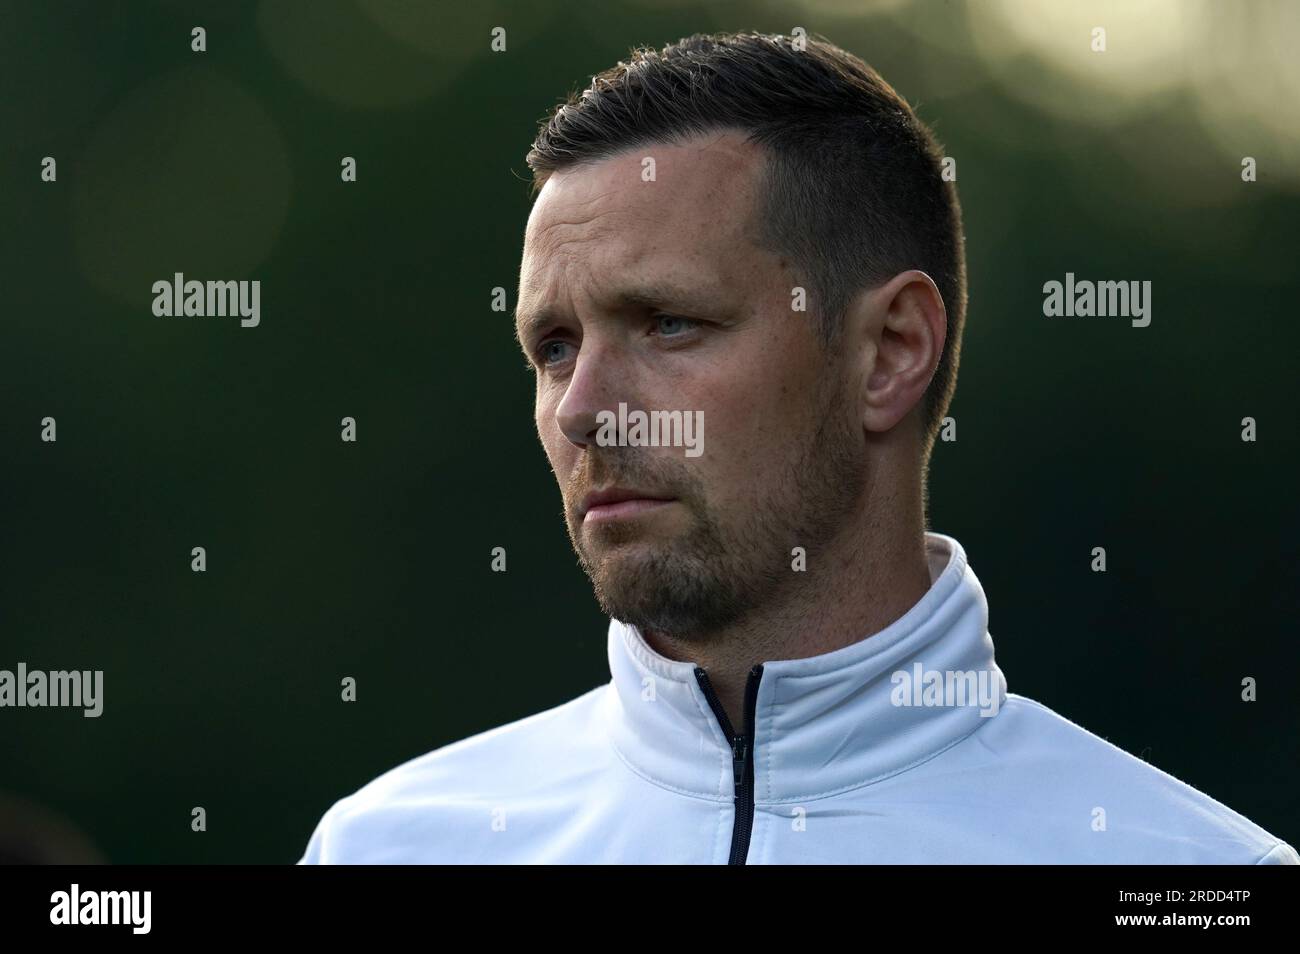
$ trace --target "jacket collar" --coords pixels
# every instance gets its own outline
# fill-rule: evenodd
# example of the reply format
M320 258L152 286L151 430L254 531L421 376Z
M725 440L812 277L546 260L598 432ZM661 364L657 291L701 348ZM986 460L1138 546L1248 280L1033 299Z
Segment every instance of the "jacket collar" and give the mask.
M806 658L764 662L754 708L754 788L756 802L795 802L829 795L875 782L925 761L969 735L998 712L1006 697L1006 680L994 660L985 595L956 539L927 531L925 538L932 587L908 612L884 629L838 650ZM659 785L683 793L725 801L733 796L733 753L690 662L669 660L650 647L637 627L612 619L607 640L612 679L606 696L606 723L613 745L630 768Z

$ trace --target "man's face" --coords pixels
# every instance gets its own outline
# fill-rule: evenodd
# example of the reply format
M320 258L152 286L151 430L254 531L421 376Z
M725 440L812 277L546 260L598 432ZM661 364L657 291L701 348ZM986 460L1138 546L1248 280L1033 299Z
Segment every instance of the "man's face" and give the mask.
M792 291L799 282L776 253L757 247L754 216L763 153L734 132L713 132L682 146L653 144L554 174L540 192L526 229L517 314L520 340L536 371L535 424L562 493L568 533L606 615L688 641L738 622L804 576L792 570L793 548L803 547L811 559L841 527L864 486L865 446L854 400L846 399L846 362L819 346L811 312L792 310ZM683 446L601 446L599 413L618 412L620 401L631 411L681 411L703 422L702 454L688 457ZM588 494L616 487L657 500L587 507ZM645 156L655 158L655 180L642 181Z

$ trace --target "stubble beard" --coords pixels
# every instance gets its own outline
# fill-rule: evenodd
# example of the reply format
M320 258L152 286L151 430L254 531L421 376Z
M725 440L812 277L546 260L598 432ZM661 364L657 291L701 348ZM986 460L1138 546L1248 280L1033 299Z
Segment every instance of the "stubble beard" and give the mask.
M806 582L805 574L793 569L793 548L802 547L810 559L827 551L827 546L845 527L863 489L866 462L861 442L834 400L827 400L816 416L817 426L784 462L755 477L761 482L754 500L738 513L726 516L710 506L699 475L669 459L629 447L600 448L600 458L590 457L592 475L571 481L570 501L594 487L620 484L674 495L689 512L690 530L672 537L655 536L636 520L599 527L599 541L589 548L584 542L581 521L566 508L566 522L573 547L603 612L614 619L688 643L708 643L712 635L743 623L746 617L789 597L791 590Z

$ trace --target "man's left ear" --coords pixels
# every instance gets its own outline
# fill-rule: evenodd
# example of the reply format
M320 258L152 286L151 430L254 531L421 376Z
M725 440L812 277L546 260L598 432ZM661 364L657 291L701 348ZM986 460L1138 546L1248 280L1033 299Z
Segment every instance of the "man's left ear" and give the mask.
M863 351L864 356L870 356L862 396L863 425L870 432L885 432L895 427L915 407L921 403L941 357L947 333L946 307L935 283L926 272L913 269L901 273L870 292L865 303L870 312L864 331L870 338L871 348Z

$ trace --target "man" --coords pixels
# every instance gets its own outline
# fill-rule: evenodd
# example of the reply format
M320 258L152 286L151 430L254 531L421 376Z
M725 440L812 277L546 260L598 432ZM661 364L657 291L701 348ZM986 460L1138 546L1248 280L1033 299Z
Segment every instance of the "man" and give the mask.
M607 615L611 682L557 707L454 743L395 768L330 808L311 837L302 862L601 863L835 863L887 862L1300 863L1292 848L1232 810L1006 687L988 632L985 596L957 540L924 530L926 464L955 382L965 303L963 239L955 188L941 177L937 145L903 100L866 64L827 43L747 34L691 38L610 69L548 119L528 157L538 195L525 232L515 332L536 373L535 425L561 489L570 539ZM646 434L644 417L672 424Z

